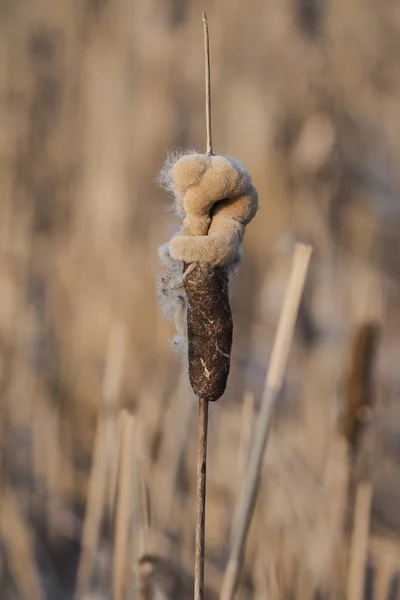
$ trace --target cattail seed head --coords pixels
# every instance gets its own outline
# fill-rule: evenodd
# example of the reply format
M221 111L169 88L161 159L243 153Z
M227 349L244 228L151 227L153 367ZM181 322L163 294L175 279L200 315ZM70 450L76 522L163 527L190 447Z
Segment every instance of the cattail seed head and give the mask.
M246 227L258 210L258 195L249 174L241 163L235 158L191 152L181 156L175 155L175 162L168 161L162 177L164 187L173 192L177 214L182 217L182 227L169 243L161 247L160 256L166 267L159 286L159 292L170 316L172 305L175 311L174 319L178 329L178 340L185 339L188 343L189 376L193 390L197 396L213 401L218 399L224 392L229 371L233 327L229 299L229 277L241 260L241 247Z

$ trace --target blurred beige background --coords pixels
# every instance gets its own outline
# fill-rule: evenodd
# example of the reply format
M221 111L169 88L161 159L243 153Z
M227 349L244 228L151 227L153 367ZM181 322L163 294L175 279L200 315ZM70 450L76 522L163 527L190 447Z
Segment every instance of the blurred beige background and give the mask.
M215 152L237 156L247 167L259 192L261 209L247 230L241 271L231 285L235 334L231 376L225 397L211 409L210 426L206 584L211 598L218 594L227 557L233 508L242 476L253 418L258 408L295 240L312 243L314 251L284 388L267 457L240 593L243 598L306 596L344 591L342 522L348 477L366 476L373 484L371 566L376 590L387 590L387 568L380 580L373 571L383 555L390 555L390 574L398 568L397 541L388 542L400 529L398 368L400 245L399 167L400 163L400 5L393 0L269 0L265 2L162 0L0 0L0 354L2 498L0 582L1 598L72 598L80 552L91 461L103 413L112 417L99 464L115 465L118 412L123 406L135 414L133 470L147 485L151 508L151 532L147 531L138 485L132 493L126 518L133 542L129 548L127 581L134 586L137 558L145 550L159 556L165 572L159 586L169 598L190 597L193 572L196 402L169 343L173 330L157 306L158 247L169 238L174 220L168 198L155 181L167 155L178 148L205 150L202 10L208 11L211 40L213 127ZM379 348L369 374L373 380L373 407L353 468L349 466L340 421L355 334L370 322L379 326ZM92 546L91 584L100 598L111 598L113 512ZM104 507L102 491L90 510Z

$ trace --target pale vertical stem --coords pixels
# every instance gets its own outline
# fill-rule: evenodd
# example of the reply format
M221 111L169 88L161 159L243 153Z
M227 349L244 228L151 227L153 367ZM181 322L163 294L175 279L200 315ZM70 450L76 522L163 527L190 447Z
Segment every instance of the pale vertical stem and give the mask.
M150 496L139 455L135 463L136 475L136 484L140 518L140 534L139 557L146 555L150 555L152 552L151 524Z
M310 246L296 244L292 268L272 352L261 405L254 437L254 443L251 449L246 476L242 488L234 520L232 543L227 568L225 574L220 599L225 600L232 600L236 590L243 561L248 533L255 505L261 473L264 454L269 434L276 399L281 388L283 377L292 340L296 320L312 250Z
M238 467L240 482L242 482L245 472L250 450L254 419L254 396L251 391L246 391L244 398L241 420L241 434L238 458Z
M291 344L300 303L312 250L311 246L303 244L296 244L293 262L288 287L286 291L285 297L272 352L267 377L266 385L271 388L280 389L282 382L284 373Z
M118 456L117 451L118 447L118 404L125 360L127 339L125 325L120 323L113 326L111 331L102 389L104 412L104 435L107 452L106 452L110 477L107 493L107 500L108 508L111 514L114 510L115 494L118 466Z
M112 467L110 475L110 479L108 487L108 492L109 506L114 510L115 508L117 493L118 480L120 468L121 450L122 444L123 422L123 416L124 414L122 410L118 415L117 419L116 432L116 450L114 454L114 462L112 463Z
M198 445L197 454L197 504L196 527L195 558L195 577L194 600L203 600L204 594L204 570L205 538L205 506L206 484L206 464L207 442L208 412L208 400L199 397ZM213 154L211 122L211 88L210 65L209 35L207 15L205 11L202 16L203 21L205 64L206 115L207 147L206 151L209 155Z
M89 481L84 524L83 529L81 549L81 555L79 564L75 598L78 600L89 590L92 571L98 544L100 528L106 497L107 469L107 465L105 453L103 422L100 420L96 431L91 471Z
M120 456L120 465L117 498L115 543L113 569L113 600L123 600L127 586L127 571L130 542L131 523L134 474L133 468L134 464L134 434L135 420L134 416L126 411L122 412L122 424Z
M204 40L205 66L205 80L206 102L206 121L207 143L207 148L206 152L210 155L213 154L212 138L211 119L211 86L210 63L210 51L208 23L207 16L205 11L202 16L203 20Z
M347 591L346 596L347 600L362 600L363 596L365 580L365 575L368 552L370 525L370 517L372 497L372 485L368 482L363 482L358 485L356 493L354 517L354 522L350 547L349 566L347 582Z

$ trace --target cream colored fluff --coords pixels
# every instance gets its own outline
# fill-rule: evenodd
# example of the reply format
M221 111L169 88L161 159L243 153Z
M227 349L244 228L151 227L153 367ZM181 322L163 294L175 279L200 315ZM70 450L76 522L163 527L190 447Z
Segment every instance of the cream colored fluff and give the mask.
M174 165L171 172L172 184L179 210L183 210L185 215L182 228L169 244L169 251L172 258L190 263L195 262L207 263L215 265L229 265L235 261L243 238L246 226L258 211L258 193L251 182L251 176L236 159L219 156L200 154L189 154L180 158Z
M252 184L251 177L242 164L234 158L217 155L200 154L193 152L180 156L174 155L168 160L160 176L161 184L174 194L174 207L177 214L182 220L182 227L169 243L164 244L159 251L160 258L166 267L159 289L166 315L174 318L178 333L174 343L180 348L185 337L184 329L185 325L186 301L183 285L183 263L204 263L216 266L226 266L232 272L241 259L241 248L246 226L255 215L258 209L258 196L256 188Z

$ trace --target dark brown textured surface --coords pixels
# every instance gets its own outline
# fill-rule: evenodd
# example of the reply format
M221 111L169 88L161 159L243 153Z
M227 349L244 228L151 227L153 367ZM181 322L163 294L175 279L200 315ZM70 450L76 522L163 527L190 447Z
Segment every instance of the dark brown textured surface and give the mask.
M185 288L188 302L187 319L189 378L193 391L197 396L210 401L216 401L221 397L225 390L230 367L230 359L233 330L233 325L229 299L229 277L226 269L222 267L212 267L205 265L198 265L185 277Z
M379 339L379 326L375 323L368 322L361 325L355 332L351 347L350 364L346 389L344 413L342 420L342 430L349 442L351 448L355 451L357 447L360 435L363 425L363 409L372 407L373 403L373 387L374 365Z

